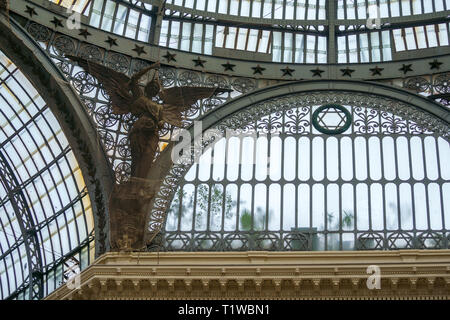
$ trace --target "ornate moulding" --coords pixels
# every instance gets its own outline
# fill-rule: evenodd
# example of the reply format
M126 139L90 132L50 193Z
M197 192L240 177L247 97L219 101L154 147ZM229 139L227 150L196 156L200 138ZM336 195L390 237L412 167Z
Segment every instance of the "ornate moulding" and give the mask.
M127 300L132 299L148 300L153 299L339 299L450 299L450 250L400 250L398 251L372 252L367 251L357 252L228 252L190 253L186 252L142 253L108 253L98 258L96 262L81 273L78 288L70 289L65 284L46 298L50 300L89 299ZM377 265L380 269L380 289L368 289L367 280L371 274L366 272L369 265Z

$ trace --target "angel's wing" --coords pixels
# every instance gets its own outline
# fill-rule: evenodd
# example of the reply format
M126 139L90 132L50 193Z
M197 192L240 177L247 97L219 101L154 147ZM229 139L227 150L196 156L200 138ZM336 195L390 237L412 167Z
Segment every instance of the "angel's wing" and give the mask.
M189 108L200 99L210 98L212 96L217 94L226 92L230 92L231 90L222 88L206 87L192 87L184 86L182 87L173 87L161 90L158 96L163 100L164 104L166 104L178 107L179 111L183 111Z
M69 59L76 62L89 73L95 77L101 84L111 99L113 110L117 113L126 113L130 112L130 105L133 103L134 99L130 92L129 84L131 79L124 74L113 70L100 64L77 57L76 56L66 55Z

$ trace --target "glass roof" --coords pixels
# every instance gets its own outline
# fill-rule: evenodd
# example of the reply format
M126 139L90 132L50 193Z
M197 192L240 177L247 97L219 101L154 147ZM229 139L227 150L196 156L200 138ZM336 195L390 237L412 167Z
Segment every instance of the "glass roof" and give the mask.
M29 287L31 280L41 286L41 294L46 295L64 282L64 276L67 272L68 261L76 261L77 268L84 268L89 262L94 250L89 248L94 228L91 204L79 166L64 134L56 118L37 91L24 75L10 59L0 51L0 235L0 298L31 298ZM38 271L42 276L38 281L31 276L33 271ZM27 241L30 237L36 248L27 247Z
M332 14L328 14L330 4L322 0L167 0L162 11L161 32L155 32L155 24L158 11L152 6L153 0L140 1L120 0L48 0L52 2L86 15L91 26L122 36L140 41L158 44L163 47L209 55L224 55L232 57L240 51L257 52L264 61L291 63L359 63L388 61L395 60L397 52L425 49L449 45L449 26L447 17L442 16L438 22L433 15L450 9L450 0L338 0ZM337 43L335 52L328 52L329 25L335 25ZM366 25L367 18L382 18L382 28L370 30ZM417 16L417 20L406 24L394 18ZM243 17L255 20L232 20Z

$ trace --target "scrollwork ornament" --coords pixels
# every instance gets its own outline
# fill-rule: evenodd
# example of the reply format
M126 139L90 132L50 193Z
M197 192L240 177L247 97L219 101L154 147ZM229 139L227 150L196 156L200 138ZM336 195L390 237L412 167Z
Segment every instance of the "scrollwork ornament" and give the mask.
M424 92L428 91L431 87L431 86L430 82L426 79L422 77L416 77L408 79L404 85L405 88L413 90L417 92L417 93Z
M36 41L41 42L45 42L49 41L52 33L52 31L46 27L40 24L33 22L31 23L30 23L27 29L28 32Z
M232 88L241 93L247 93L253 91L256 87L255 81L251 79L243 78L236 78L232 83Z
M176 80L176 75L174 70L173 69L165 68L160 68L159 73L159 78L161 82L164 87L170 87L174 85Z
M128 181L129 181L131 173L131 165L127 162L121 162L115 167L115 171L116 181L120 184L124 183Z
M378 133L380 125L378 120L379 116L378 110L360 107L353 107L354 115L354 126L356 133L367 134Z
M450 93L450 73L445 73L447 74L442 74L435 77L434 82L434 89L439 93Z
M199 74L191 71L184 71L186 72L182 72L178 77L178 79L179 85L184 86L200 86L202 83Z
M53 45L55 53L59 56L62 57L65 55L69 54L73 54L75 51L75 45L74 41L70 38L66 36L61 35L56 37L53 41Z
M118 121L118 117L111 112L111 107L108 105L103 105L96 109L95 114L95 118L98 124L102 127L110 127L114 126L117 122Z
M94 61L99 62L102 60L103 56L101 49L95 46L91 45L87 45L83 47L82 47L80 51L80 57L85 59Z
M123 137L118 143L117 147L119 155L124 158L126 159L131 157L131 152L129 140L127 137Z
M85 95L93 91L94 90L96 81L95 80L91 75L86 72L82 71L81 71L74 75L74 76L72 81L75 88L81 95Z
M121 54L115 53L108 55L107 59L106 60L106 65L112 69L118 72L125 73L127 73L130 64L129 59L125 56Z
M291 134L302 134L310 131L310 121L308 120L310 113L310 108L306 107L300 107L288 109L285 113L285 118L284 129L286 133Z
M398 101L383 97L367 94L359 94L352 92L308 92L310 93L293 94L287 97L273 99L250 106L223 119L216 127L219 131L223 132L227 129L239 129L243 132L260 128L266 129L275 127L279 128L278 124L284 119L284 129L294 133L297 128L306 128L310 126L308 115L312 106L318 106L332 101L347 106L351 106L359 116L355 121L360 121L359 133L369 134L404 134L408 132L413 133L419 130L426 134L435 134L448 139L449 135L448 125L437 119L419 110L415 110L408 105ZM161 229L166 210L169 206L174 192L178 187L181 180L191 165L194 157L199 156L194 152L200 148L194 148L193 153L175 164L164 179L150 215L149 232L156 232ZM373 234L375 241L383 240ZM383 247L383 242L376 246ZM202 146L208 146L208 142ZM363 111L366 107L368 111Z

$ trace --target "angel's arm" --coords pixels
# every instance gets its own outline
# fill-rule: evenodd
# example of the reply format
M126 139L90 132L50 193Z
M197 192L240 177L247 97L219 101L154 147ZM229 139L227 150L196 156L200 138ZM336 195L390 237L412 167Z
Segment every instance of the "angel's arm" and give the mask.
M135 82L137 83L142 76L143 76L149 71L153 69L156 69L160 67L160 63L158 62L155 63L145 68L136 73L131 77L131 81L132 83Z

